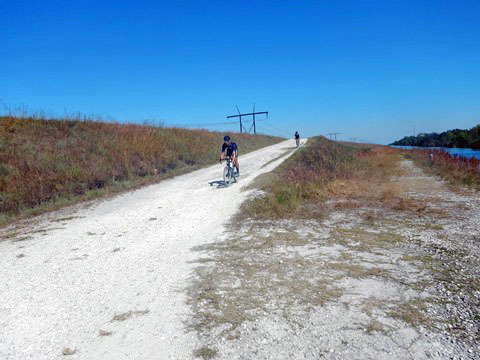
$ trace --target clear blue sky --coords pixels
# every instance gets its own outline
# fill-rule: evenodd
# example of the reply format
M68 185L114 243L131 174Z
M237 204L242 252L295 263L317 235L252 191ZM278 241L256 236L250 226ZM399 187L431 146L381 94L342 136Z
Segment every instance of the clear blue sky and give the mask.
M225 116L236 112L235 105L245 112L250 111L254 101L258 109L271 112L268 122L290 134L296 130L307 136L337 131L342 133L341 138L357 137L380 143L386 143L412 133L414 124L417 132L441 131L452 128L468 128L480 123L480 1L384 1L61 1L0 1L0 101L14 107L23 103L33 110L48 110L61 114L67 112L99 113L123 121L143 122L148 119L163 120L166 125L205 124L226 121ZM275 129L259 122L259 131L280 133ZM234 129L223 125L215 128Z

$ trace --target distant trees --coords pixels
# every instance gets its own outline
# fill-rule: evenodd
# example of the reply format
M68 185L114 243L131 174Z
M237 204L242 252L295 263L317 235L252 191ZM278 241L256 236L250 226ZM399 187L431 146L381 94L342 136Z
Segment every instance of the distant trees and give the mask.
M480 124L468 130L455 129L440 133L422 133L416 136L407 136L389 145L406 146L431 147L450 147L467 148L480 149Z

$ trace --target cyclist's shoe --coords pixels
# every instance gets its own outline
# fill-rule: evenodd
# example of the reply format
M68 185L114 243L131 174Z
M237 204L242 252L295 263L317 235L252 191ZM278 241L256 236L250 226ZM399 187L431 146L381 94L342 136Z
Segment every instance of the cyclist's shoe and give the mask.
M240 176L240 173L238 168L236 168L235 176Z

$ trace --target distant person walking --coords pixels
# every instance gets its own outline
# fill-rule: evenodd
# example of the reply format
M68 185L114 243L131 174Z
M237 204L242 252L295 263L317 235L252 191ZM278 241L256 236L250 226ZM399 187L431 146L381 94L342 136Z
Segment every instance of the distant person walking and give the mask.
M296 143L297 148L299 147L300 143L300 136L297 130L294 135Z

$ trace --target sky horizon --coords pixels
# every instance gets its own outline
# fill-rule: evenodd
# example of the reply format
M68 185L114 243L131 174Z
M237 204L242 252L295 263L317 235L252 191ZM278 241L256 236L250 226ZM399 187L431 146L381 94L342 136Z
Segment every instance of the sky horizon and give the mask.
M269 118L257 122L259 132L292 137L295 130L306 136L339 132L341 141L355 138L386 144L415 133L441 132L455 128L468 129L480 123L480 1L393 1L308 1L296 2L282 1L206 2L184 1L156 2L100 2L86 1L81 3L32 1L0 3L0 35L4 41L0 50L0 100L4 108L25 105L33 111L99 114L123 122L161 121L167 126L206 127L213 130L238 131L238 124L227 124L226 116L236 114L238 108L243 112L251 112L255 102L257 111L269 111Z

